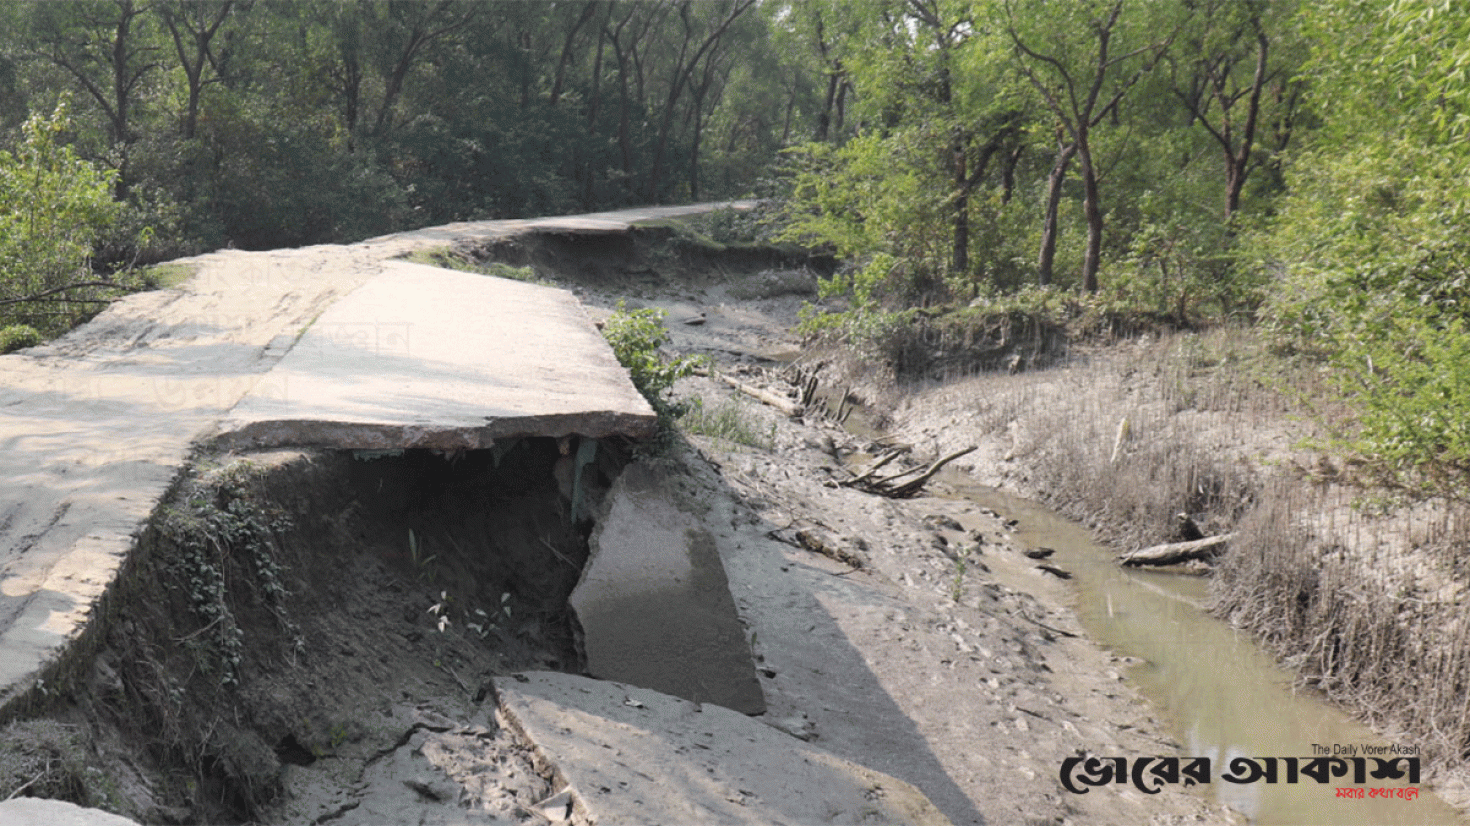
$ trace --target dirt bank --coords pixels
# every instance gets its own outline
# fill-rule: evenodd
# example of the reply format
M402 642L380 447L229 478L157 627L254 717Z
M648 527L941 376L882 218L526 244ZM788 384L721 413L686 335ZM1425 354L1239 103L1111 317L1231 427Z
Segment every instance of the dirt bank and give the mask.
M481 810L506 816L551 795L549 774L516 739L499 730L485 701L488 676L528 669L579 669L579 656L566 602L586 557L585 534L569 523L552 467L561 456L553 439L530 439L495 450L444 457L424 450L385 455L345 452L288 452L199 458L151 524L111 604L110 630L90 672L60 686L52 716L78 735L65 749L95 753L87 762L108 784L83 779L84 800L150 822L357 822L406 822L410 814L472 799ZM376 800L375 790L403 784L418 791L404 800ZM35 731L37 723L21 722L15 732Z

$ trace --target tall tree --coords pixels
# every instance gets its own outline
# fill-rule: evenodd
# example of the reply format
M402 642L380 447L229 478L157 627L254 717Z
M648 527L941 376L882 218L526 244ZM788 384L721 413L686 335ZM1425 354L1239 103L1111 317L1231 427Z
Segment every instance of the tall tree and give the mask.
M757 0L732 0L700 3L698 16L692 0L683 0L676 5L682 30L677 55L670 66L666 95L664 100L647 183L646 196L652 202L658 203L662 196L662 179L677 107L683 94L693 83L693 78L702 65L714 60L720 45L731 26L756 4Z
M119 172L114 185L118 198L125 197L128 190L127 147L136 137L132 128L133 110L142 80L159 65L156 56L160 48L148 37L147 28L149 6L132 0L94 0L90 2L38 3L34 5L33 34L36 50L75 79L103 112L107 120L109 141L116 152L116 164Z
M1056 120L1058 139L1056 159L1048 184L1048 200L1041 251L1038 256L1038 278L1043 285L1051 282L1057 230L1056 209L1067 167L1074 155L1080 167L1084 193L1083 208L1088 230L1082 273L1084 290L1097 292L1103 228L1099 173L1093 153L1092 130L1114 113L1119 103L1166 50L1178 30L1177 24L1166 27L1161 37L1156 23L1140 13L1124 20L1124 0L1081 0L1061 6L1045 5L1048 15L1039 15L1037 7L1021 9L1013 0L1006 0L1007 28L1021 69Z
M203 90L207 85L221 81L221 60L211 45L223 24L234 14L247 12L253 4L252 0L240 2L233 0L160 0L156 8L170 35L179 66L184 74L187 87L186 107L180 126L181 135L186 139L195 138Z
M467 25L477 13L476 4L463 4L448 0L427 3L410 0L390 0L373 21L379 68L383 81L383 96L371 133L380 136L393 127L392 117L410 73L436 42Z
M1283 87L1301 84L1291 76L1301 57L1292 53L1296 45L1291 28L1296 11L1294 2L1263 3L1258 0L1209 0L1200 5L1196 33L1180 52L1190 58L1174 68L1173 93L1197 124L1203 127L1219 147L1225 168L1223 219L1229 225L1240 208L1242 193L1251 171L1261 163L1257 134L1265 110L1276 103L1277 135L1289 136L1294 113L1289 103L1295 93ZM1264 95L1274 84L1281 90L1274 100Z

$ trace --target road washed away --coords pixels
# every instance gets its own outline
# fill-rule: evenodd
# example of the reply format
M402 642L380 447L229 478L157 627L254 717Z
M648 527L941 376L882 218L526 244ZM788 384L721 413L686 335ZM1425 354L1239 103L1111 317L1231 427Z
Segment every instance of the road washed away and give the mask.
M862 447L833 425L751 410L771 436L765 448L694 436L652 457L635 448L653 432L653 416L593 327L627 285L544 272L575 292L399 262L412 250L536 238L582 243L628 235L632 223L710 209L696 206L549 219L459 224L339 246L265 252L220 251L184 261L196 274L177 288L130 296L61 340L0 358L0 473L8 482L0 510L0 718L66 757L44 724L55 719L84 740L100 767L68 787L48 756L30 789L90 802L140 821L300 823L1155 823L1219 822L1227 816L1188 791L1067 793L1057 779L1062 762L1078 753L1169 754L1175 748L1118 676L1119 663L1079 635L1065 585L1029 562L997 514L942 496L895 501L836 486L839 454ZM650 304L702 308L678 345L757 365L801 302L786 290L797 276L733 272L690 284L664 278ZM163 615L170 593L158 581L181 570L246 572L258 594L184 603L215 622ZM0 804L0 819L113 824L117 816L20 799ZM146 705L173 752L129 745L125 716ZM679 390L719 405L734 391L710 379L688 379ZM222 525L240 543L212 569L200 561Z

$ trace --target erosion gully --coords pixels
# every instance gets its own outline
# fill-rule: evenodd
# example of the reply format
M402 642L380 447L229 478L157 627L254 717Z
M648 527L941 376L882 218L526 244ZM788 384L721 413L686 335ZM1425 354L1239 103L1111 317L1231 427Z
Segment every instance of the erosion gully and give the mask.
M1048 561L1073 574L1078 618L1091 639L1135 663L1124 676L1152 703L1180 745L1179 757L1210 757L1212 783L1193 787L1243 814L1249 823L1261 826L1353 826L1465 824L1470 821L1424 786L1416 799L1336 797L1336 779L1322 785L1306 776L1287 784L1283 767L1277 783L1234 784L1220 779L1234 757L1315 757L1314 745L1332 751L1335 747L1373 745L1393 745L1313 692L1295 687L1294 679L1250 638L1205 611L1209 581L1202 577L1119 566L1115 552L1096 543L1089 529L1037 502L975 482L951 466L937 477L952 494L1015 521L1013 536L1022 546L1055 550ZM863 439L881 436L860 407L844 424L849 431ZM1404 785L1404 780L1378 781L1370 778L1364 789ZM1170 755L1107 755L1098 756L1135 758ZM1115 793L1105 785L1088 793Z
M1312 692L1294 688L1293 678L1248 636L1204 612L1208 583L1201 577L1120 567L1112 551L1095 543L1089 530L1035 502L969 481L955 471L942 477L955 494L1017 521L1013 535L1027 547L1056 549L1050 561L1075 575L1078 619L1094 641L1138 662L1126 675L1172 726L1182 757L1211 757L1213 783L1195 788L1244 814L1252 824L1303 824L1345 826L1360 824L1462 824L1463 816L1424 787L1415 801L1392 798L1336 798L1337 780L1322 785L1304 776L1295 784L1286 783L1284 769L1278 783L1236 784L1220 780L1232 757L1312 757L1335 747L1367 744L1392 745ZM1376 781L1370 777L1362 789L1399 785L1404 781ZM1109 786L1090 790L1110 794ZM1134 758L1151 755L1102 755Z

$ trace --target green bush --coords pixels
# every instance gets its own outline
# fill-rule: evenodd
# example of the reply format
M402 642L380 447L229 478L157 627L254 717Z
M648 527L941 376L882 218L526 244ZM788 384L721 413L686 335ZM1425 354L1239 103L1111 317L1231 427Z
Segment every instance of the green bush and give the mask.
M685 356L672 359L666 358L659 350L668 342L669 336L663 325L664 312L656 309L628 310L620 299L616 311L604 324L602 332L620 363L629 370L633 384L662 417L678 417L683 411L668 398L672 386L679 379L690 374L701 360L696 357Z
M8 321L28 323L47 332L58 332L86 318L124 283L111 284L93 274L90 266L94 245L106 235L121 217L121 206L111 197L115 173L99 171L60 141L70 124L64 102L49 117L33 116L24 123L22 143L12 152L0 152L0 295Z
M14 324L0 328L0 355L40 344L45 339L35 328L21 324Z
M1355 456L1373 480L1416 491L1463 496L1463 473L1470 468L1470 433L1464 415L1470 401L1470 243L1464 235L1470 220L1470 190L1464 172L1470 161L1470 95L1461 75L1470 58L1470 10L1451 3L1369 4L1334 0L1312 5L1305 18L1315 29L1319 46L1311 68L1318 95L1335 103L1314 145L1290 167L1290 193L1258 244L1264 260L1282 274L1264 310L1282 345L1318 356L1328 366L1353 416L1336 430L1337 446Z

